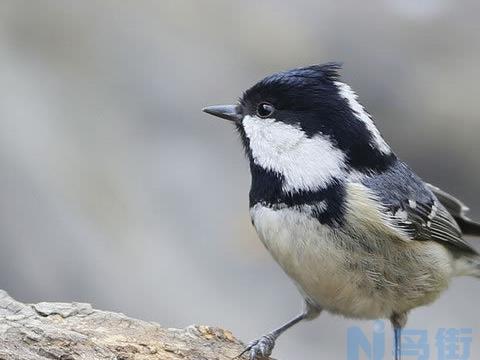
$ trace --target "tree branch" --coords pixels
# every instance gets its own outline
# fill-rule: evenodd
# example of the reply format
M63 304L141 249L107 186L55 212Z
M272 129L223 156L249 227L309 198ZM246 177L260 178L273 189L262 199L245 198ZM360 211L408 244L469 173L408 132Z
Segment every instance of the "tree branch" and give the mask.
M47 359L70 360L82 359L149 360L191 359L196 360L231 360L243 350L243 344L232 335L229 331L206 326L191 326L184 329L166 329L155 323L132 319L122 314L92 309L89 304L79 303L52 303L24 304L13 299L5 292L0 289L0 360L43 360Z

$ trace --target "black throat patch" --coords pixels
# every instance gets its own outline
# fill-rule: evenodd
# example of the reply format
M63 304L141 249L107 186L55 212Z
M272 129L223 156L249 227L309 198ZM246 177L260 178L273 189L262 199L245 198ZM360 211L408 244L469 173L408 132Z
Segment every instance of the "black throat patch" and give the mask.
M312 214L320 223L336 227L343 223L345 211L345 186L343 182L335 179L329 185L324 188L315 190L302 190L294 192L283 192L283 186L284 180L282 175L272 171L267 170L256 164L250 158L250 167L252 179L249 197L250 207L260 204L275 209L280 209L285 207L301 209L301 206L310 205L312 209Z

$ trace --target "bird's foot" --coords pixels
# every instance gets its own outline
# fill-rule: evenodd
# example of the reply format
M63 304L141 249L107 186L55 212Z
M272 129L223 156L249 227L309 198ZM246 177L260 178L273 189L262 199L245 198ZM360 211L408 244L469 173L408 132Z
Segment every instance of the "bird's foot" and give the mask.
M248 352L250 360L254 360L265 359L270 356L275 345L276 337L274 334L270 333L265 335L264 335L258 339L250 342L245 349L239 356L239 357Z

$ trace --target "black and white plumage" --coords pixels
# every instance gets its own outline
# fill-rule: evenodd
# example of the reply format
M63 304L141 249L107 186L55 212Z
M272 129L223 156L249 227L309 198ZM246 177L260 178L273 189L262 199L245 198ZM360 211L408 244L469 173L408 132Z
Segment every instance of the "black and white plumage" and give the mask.
M410 309L433 302L455 276L468 275L480 277L480 256L463 238L463 234L480 235L480 225L464 216L467 208L457 199L437 188L424 182L394 154L349 86L339 81L339 64L332 63L290 70L268 76L246 91L237 105L207 107L204 112L234 121L241 136L250 165L252 180L250 194L250 214L259 237L275 259L295 283L305 299L305 311L290 322L253 342L247 348L253 360L271 353L276 339L281 333L301 320L314 318L323 310L349 317L369 319L389 318L395 328L396 358L400 357L400 329L405 325Z

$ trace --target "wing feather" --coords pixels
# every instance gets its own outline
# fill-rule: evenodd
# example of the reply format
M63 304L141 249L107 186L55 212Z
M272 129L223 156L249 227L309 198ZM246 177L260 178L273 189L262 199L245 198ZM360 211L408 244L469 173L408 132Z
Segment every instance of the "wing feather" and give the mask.
M477 222L471 220L466 214L468 212L469 208L460 201L453 196L438 188L430 184L427 184L428 188L433 192L438 199L446 209L453 217L458 224L463 234L467 235L480 236L480 224Z
M444 243L461 249L470 252L476 252L462 237L462 231L453 217L433 194L429 201L410 199L390 207L393 219L392 222L398 224L403 232L407 229L407 232L412 239L421 241L432 240ZM407 214L405 220L396 218L394 214L398 214L398 207Z
M450 195L425 183L406 165L399 161L384 173L370 175L361 181L383 206L389 215L389 223L393 225L404 238L405 234L409 239L419 241L435 241L471 253L477 253L463 238L463 226L466 222L471 228L477 225L480 236L480 225L472 222L465 216L466 206Z

